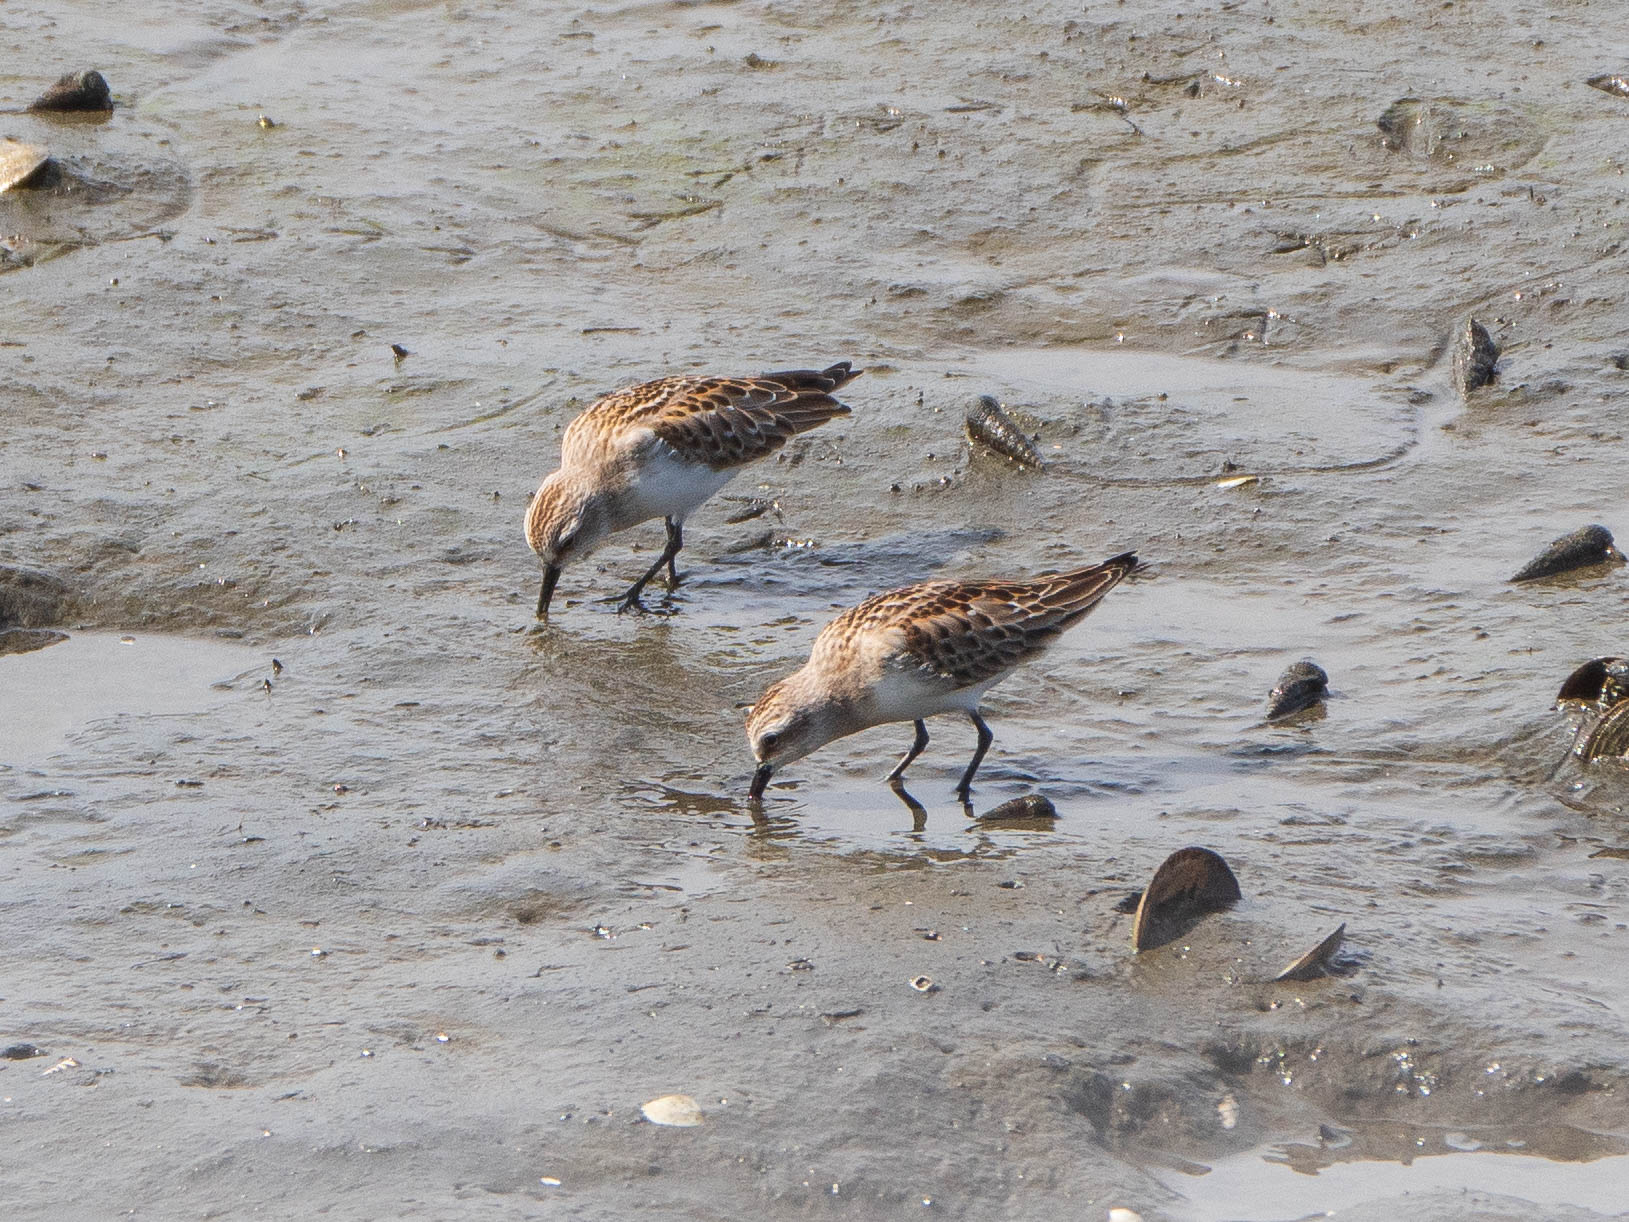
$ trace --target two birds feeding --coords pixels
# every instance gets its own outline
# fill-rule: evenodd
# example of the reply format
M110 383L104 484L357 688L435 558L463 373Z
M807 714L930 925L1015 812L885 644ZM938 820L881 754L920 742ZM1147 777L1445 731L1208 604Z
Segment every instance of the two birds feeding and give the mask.
M1139 565L1129 551L1089 567L1027 579L921 582L878 594L839 615L818 635L806 665L768 688L747 714L747 736L757 762L749 796L759 800L776 769L848 734L890 722L913 721L916 739L887 778L896 783L929 741L924 719L945 712L963 712L978 730L978 745L956 789L963 800L994 736L978 711L983 694L1089 614L1116 584ZM564 567L592 553L608 536L657 517L664 520L668 537L660 557L622 596L618 610L641 608L642 590L666 568L670 590L680 581L676 565L685 519L746 465L780 449L790 438L851 412L833 395L861 372L845 360L822 370L795 370L738 378L679 375L622 389L593 402L564 432L560 468L545 478L526 512L525 537L544 565L537 615L545 619Z

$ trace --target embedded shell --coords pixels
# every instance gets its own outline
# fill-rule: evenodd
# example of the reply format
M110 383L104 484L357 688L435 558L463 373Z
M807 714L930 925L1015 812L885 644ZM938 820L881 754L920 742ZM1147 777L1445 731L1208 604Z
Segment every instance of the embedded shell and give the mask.
M50 160L47 150L42 146L29 144L9 138L0 139L0 192L25 184L42 170Z

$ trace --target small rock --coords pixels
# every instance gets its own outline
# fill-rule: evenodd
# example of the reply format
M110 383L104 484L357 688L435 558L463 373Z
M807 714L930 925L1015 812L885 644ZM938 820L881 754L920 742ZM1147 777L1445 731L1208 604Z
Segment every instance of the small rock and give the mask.
M1590 86L1621 98L1629 98L1629 72L1602 74L1587 79L1586 83Z
M1469 318L1456 334L1453 346L1453 366L1455 382L1462 396L1469 396L1473 391L1491 383L1495 378L1500 349L1484 326L1474 318Z
M1328 679L1325 671L1309 659L1305 659L1287 668L1269 695L1268 721L1281 720L1310 708L1322 701L1327 691Z
M1603 525L1593 524L1577 530L1553 542L1511 578L1510 582L1523 582L1555 576L1576 569L1616 561L1621 563L1625 557L1616 549L1611 532Z
M113 106L109 85L101 73L93 69L76 73L69 73L62 76L32 103L29 109L36 112L81 112L110 111Z

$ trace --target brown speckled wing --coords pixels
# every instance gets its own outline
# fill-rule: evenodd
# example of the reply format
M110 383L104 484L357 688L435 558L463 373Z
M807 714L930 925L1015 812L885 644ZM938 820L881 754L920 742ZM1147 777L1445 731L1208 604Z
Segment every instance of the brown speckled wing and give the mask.
M832 631L846 621L848 632L901 631L904 655L925 669L965 687L996 677L1041 651L1068 628L1087 615L1120 580L1138 566L1136 556L1128 552L1097 565L1065 573L1044 575L1031 580L974 582L933 581L877 595L848 612L832 625Z
M821 371L796 370L739 378L679 375L624 389L598 400L568 429L562 445L567 456L613 444L631 430L647 429L687 458L719 470L755 460L781 447L789 438L851 411L831 394L859 374L845 361Z

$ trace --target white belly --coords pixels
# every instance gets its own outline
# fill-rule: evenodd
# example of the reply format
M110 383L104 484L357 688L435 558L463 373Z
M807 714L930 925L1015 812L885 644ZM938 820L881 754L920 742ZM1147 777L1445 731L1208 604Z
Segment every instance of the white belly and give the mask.
M1008 671L973 686L957 688L947 681L915 668L888 668L873 687L868 719L873 724L915 720L949 712L971 713L977 710L983 693L1007 676Z
M735 473L733 469L719 470L683 460L670 447L660 446L652 449L638 467L627 489L627 503L641 515L634 521L645 521L653 518L672 517L680 522L727 483Z

